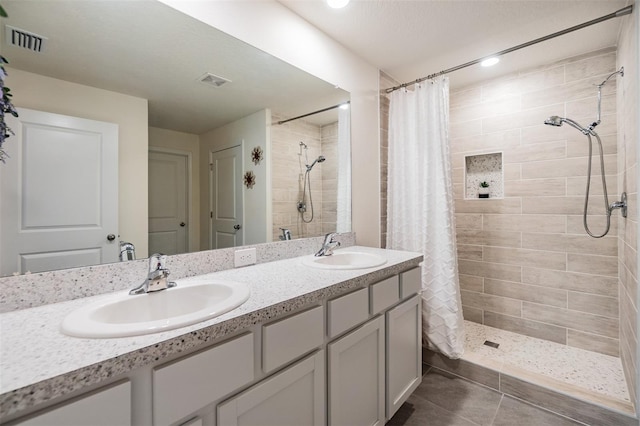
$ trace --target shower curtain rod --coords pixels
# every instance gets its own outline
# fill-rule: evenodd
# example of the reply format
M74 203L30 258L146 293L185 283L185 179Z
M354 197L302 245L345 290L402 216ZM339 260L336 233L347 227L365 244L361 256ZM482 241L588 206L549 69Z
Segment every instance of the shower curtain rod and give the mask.
M475 60L417 79L413 81L390 88L386 89L386 93L390 93L396 90L403 88L446 74L477 64L488 58L500 56L542 42L552 39L589 26L615 18L623 16L631 13L633 9L633 4L614 12L603 16L545 36L533 40Z
M281 125L282 124L299 119L307 117L313 115L331 110L337 108L341 107L341 106L350 104L350 100L342 103L332 106L319 110L302 115L288 119L276 122L275 124Z

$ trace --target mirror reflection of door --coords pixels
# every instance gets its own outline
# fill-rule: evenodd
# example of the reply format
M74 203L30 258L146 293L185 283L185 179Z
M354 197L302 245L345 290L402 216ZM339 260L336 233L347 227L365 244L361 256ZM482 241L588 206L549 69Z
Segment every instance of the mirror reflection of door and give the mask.
M15 133L4 146L9 156L5 164L0 164L0 213L2 226L0 230L0 274L4 276L14 273L36 272L118 261L118 128L116 124L20 108L18 120L6 115L7 123Z
M169 255L184 253L188 251L188 229L189 207L188 193L189 171L189 153L150 147L149 156L149 243L149 253L161 253Z
M243 178L242 173L242 148L240 144L234 147L210 153L210 168L211 187L210 203L211 207L210 248L215 249L233 247L243 245L243 208L242 185Z

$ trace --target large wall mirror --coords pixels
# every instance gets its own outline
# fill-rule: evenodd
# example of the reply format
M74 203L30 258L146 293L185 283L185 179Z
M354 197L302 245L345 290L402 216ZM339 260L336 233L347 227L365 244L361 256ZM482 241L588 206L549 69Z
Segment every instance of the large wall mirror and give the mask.
M171 254L313 236L351 230L350 202L349 93L156 1L3 0L3 5L10 17L1 20L2 54L9 60L7 84L11 89L21 118L7 122L18 132L4 144L11 158L0 166L0 264L0 275L58 269L118 261L122 256L121 243L133 243L138 259L157 251ZM74 248L72 241L88 238L89 242ZM104 147L111 143L116 149L110 152ZM291 120L321 110L327 111ZM110 214L115 222L105 221Z

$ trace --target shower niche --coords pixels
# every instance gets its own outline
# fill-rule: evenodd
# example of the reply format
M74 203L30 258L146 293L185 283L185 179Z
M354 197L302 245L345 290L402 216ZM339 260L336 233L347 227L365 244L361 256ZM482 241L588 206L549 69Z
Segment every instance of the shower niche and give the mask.
M504 188L503 157L502 152L491 153L465 156L465 175L464 179L465 185L465 199L500 199L504 198ZM489 186L485 187L485 183Z

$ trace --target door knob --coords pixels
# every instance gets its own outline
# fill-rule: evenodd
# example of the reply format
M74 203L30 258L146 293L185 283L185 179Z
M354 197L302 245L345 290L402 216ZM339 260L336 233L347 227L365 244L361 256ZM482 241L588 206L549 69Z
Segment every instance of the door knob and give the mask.
M181 222L180 225L181 227L185 227L186 226L185 222Z
M241 229L241 225L239 224L237 224L232 227L236 230L237 230Z
M110 241L114 241L116 237L116 235L112 234L108 234L107 236L107 240Z

